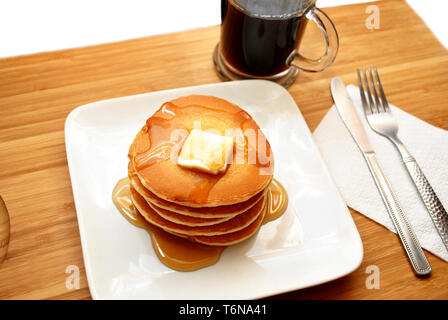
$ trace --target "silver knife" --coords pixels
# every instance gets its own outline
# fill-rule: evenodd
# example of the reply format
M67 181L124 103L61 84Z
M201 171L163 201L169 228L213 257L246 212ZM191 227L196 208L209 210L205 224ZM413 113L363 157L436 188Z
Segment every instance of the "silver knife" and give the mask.
M376 157L376 155L354 105L346 90L345 86L340 78L336 77L331 80L331 90L334 101L339 114L362 153L367 163L383 201L414 270L417 275L426 275L432 272L431 267L420 245L418 240L398 202L397 198L392 189Z

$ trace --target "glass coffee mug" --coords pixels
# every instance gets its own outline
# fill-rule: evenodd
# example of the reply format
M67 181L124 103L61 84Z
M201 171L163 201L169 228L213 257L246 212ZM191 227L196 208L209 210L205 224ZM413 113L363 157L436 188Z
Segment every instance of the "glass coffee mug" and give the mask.
M224 80L259 79L272 80L286 87L293 83L299 71L317 72L325 69L335 60L339 44L337 31L329 17L315 6L315 0L221 0L221 14L222 20L220 41L216 47L213 58L215 67L218 74ZM304 57L298 52L306 24L310 19L324 33L326 48L324 55L317 59L311 59Z

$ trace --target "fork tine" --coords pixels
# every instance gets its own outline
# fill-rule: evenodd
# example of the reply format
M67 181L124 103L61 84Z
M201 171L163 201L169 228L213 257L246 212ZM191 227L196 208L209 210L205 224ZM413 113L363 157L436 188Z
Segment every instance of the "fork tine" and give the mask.
M360 70L358 69L357 68L358 84L360 92L361 99L365 114L368 115L372 113L371 109L366 100L364 89L361 76L360 74Z
M372 111L372 113L378 112L378 110L375 110L375 107L373 99L372 101L371 93L370 89L369 84L366 73L366 69L364 67L363 69L364 81L366 85L368 99L371 111Z
M376 89L374 79L373 81L372 69L370 66L369 69L370 83L372 87L372 92L375 100L375 104L378 112L383 112L383 110L381 110L381 106Z
M385 111L389 113L390 109L381 83L380 78L378 74L377 68L376 66L374 67L375 71L375 77L376 75L377 84L381 97L382 105Z

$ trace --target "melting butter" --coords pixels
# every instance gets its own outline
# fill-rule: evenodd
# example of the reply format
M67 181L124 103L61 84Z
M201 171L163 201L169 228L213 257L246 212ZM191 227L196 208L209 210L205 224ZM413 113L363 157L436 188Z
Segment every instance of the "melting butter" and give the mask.
M229 162L232 157L233 145L233 138L220 135L196 129L193 129L183 144L178 160L178 165L191 169L195 169L212 174L217 174L225 171Z

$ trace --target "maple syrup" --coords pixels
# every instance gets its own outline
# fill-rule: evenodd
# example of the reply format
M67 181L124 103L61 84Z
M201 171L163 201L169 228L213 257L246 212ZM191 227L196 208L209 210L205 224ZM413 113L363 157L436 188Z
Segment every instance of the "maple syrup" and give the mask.
M150 233L154 249L161 262L172 269L180 271L191 271L215 264L219 259L221 254L225 247L221 246L209 246L193 242L171 234L147 222L143 216L137 211L131 199L130 183L128 177L118 181L113 191L112 196L113 202L120 212L129 222L138 227L145 229ZM287 207L287 193L281 184L277 181L274 178L268 188L268 196L269 202L267 206L263 223L267 223L280 217L285 211Z
M140 172L158 163L170 160L176 163L182 146L189 133L187 129L182 129L185 125L185 120L197 113L213 114L214 119L226 119L235 123L235 127L231 134L235 141L232 162L238 165L242 162L255 165L262 175L271 175L273 168L273 156L267 141L261 131L257 132L251 126L253 119L245 110L221 110L203 105L195 104L184 106L179 106L172 102L165 102L159 111L146 120L145 126L135 139L130 154L136 171ZM189 199L193 199L198 203L206 203L210 192L215 185L221 178L223 173L211 176L207 173L197 171L195 176L196 180L190 191ZM211 128L200 128L206 131ZM265 152L257 152L258 148Z

